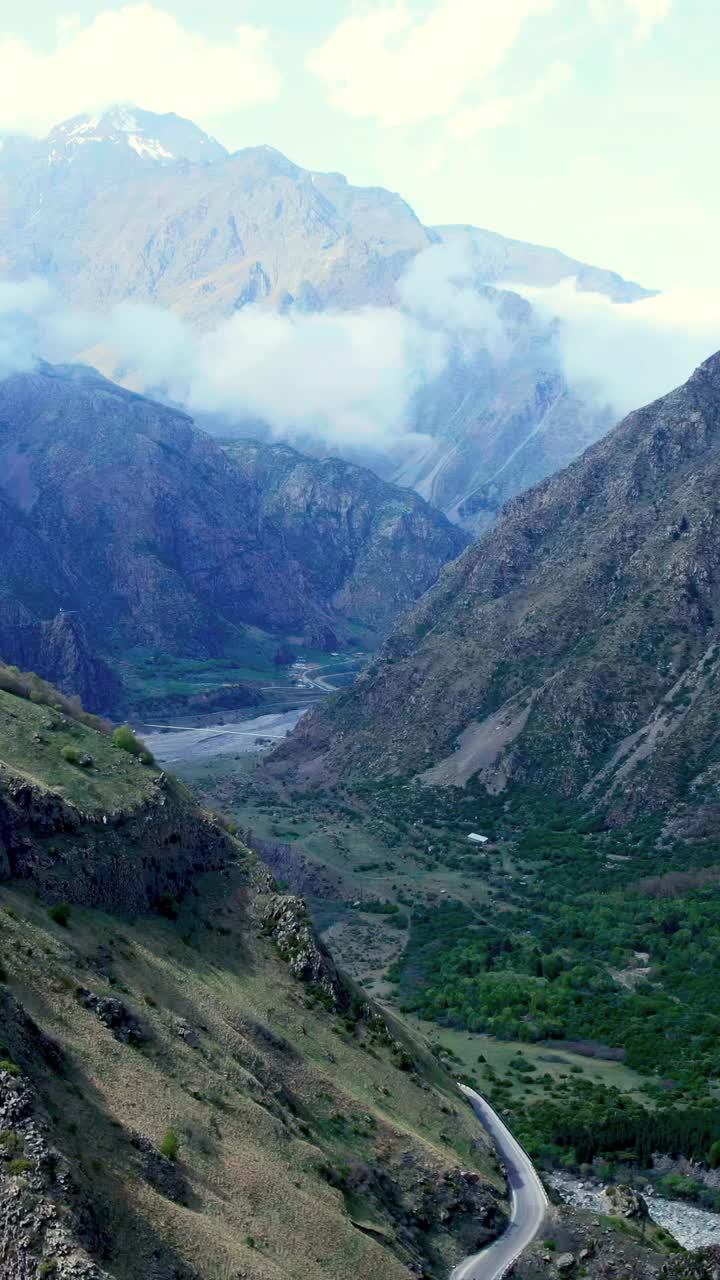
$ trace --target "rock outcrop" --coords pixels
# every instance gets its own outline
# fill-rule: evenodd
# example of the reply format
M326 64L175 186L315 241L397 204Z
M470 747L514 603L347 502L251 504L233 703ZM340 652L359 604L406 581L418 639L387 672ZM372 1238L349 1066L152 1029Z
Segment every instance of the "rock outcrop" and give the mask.
M154 907L163 893L182 895L197 875L206 870L220 867L237 855L232 840L215 822L192 804L180 785L159 774L150 795L142 797L135 808L108 812L82 812L59 796L13 774L0 764L0 878L27 879L55 899L116 911L146 910Z
M287 962L293 976L305 984L311 992L323 999L335 1010L345 1008L350 1002L349 993L328 950L318 938L302 898L274 893L263 904L261 920L264 930L273 940L281 957Z
M50 1141L48 1120L28 1076L10 1060L0 1064L0 1273L4 1280L37 1280L38 1275L59 1280L109 1280L109 1275L94 1262L89 1252L101 1251L104 1243L102 1227L92 1205L75 1181L68 1163ZM0 1011L3 1033L14 1044L24 1045L27 1061L49 1054L46 1039L13 998L0 992ZM57 1048L52 1051L57 1062Z

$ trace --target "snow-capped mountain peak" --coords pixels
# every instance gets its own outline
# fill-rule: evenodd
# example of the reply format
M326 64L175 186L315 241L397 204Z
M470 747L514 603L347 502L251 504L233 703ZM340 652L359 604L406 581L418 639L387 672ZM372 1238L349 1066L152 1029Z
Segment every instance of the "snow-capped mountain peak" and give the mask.
M165 166L184 160L194 163L207 164L226 158L227 153L224 147L188 120L171 113L160 115L123 104L114 106L102 113L79 115L57 126L48 137L48 160L51 165L72 162L82 153L102 145L104 151L109 147L125 153L129 151L146 164Z

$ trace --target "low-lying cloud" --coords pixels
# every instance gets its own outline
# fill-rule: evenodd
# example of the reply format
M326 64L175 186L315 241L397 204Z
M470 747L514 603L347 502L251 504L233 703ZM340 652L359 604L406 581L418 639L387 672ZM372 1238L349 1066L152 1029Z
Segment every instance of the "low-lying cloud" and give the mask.
M44 280L0 284L0 377L31 366L38 356L55 363L79 359L96 365L132 389L182 405L199 416L217 415L226 429L244 430L261 419L278 438L321 443L334 450L363 448L380 453L414 437L418 399L459 354L470 366L481 352L489 352L497 368L507 361L535 360L539 371L560 366L574 391L594 407L610 408L616 419L684 382L695 366L720 346L720 294L701 290L676 291L631 304L615 304L602 295L577 291L573 279L547 289L508 285L529 300L535 317L522 326L524 347L518 347L518 331L510 332L492 293L477 290L476 264L460 245L435 245L412 262L398 286L398 306L306 314L250 305L201 335L169 310L124 302L106 315L68 309Z
M151 306L123 303L104 315L67 309L41 279L7 287L6 302L0 288L0 374L29 366L35 354L56 363L83 357L137 391L170 399L197 413L222 415L225 420L264 420L278 437L322 440L332 448L344 445L381 448L414 433L413 399L446 368L452 350L461 349L469 360L478 348L489 349L498 360L508 348L507 334L493 304L473 287L472 266L455 246L437 246L416 258L400 285L398 308L370 306L355 310L281 314L260 305L248 306L202 335L171 312Z
M555 343L567 381L586 398L607 403L618 418L661 396L686 381L695 367L720 347L720 292L708 289L678 289L629 304L615 304L602 294L576 291L574 279L568 279L553 288L543 289L509 285L528 299L541 320L556 322Z

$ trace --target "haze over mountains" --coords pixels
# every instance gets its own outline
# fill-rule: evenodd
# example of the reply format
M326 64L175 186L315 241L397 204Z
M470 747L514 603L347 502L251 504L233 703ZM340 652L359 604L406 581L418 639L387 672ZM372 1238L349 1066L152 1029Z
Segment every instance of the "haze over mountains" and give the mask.
M8 136L0 153L0 259L5 277L19 281L40 275L78 316L53 326L66 331L62 360L90 347L92 361L149 393L166 391L195 410L221 411L221 429L260 430L263 417L274 433L320 452L331 446L413 488L472 530L490 525L504 499L567 462L608 428L613 414L606 402L567 385L554 326L504 286L547 287L569 279L622 305L650 296L646 289L559 253L468 226L424 227L402 197L380 188L355 188L341 175L306 171L270 147L252 147L231 155L189 121L119 106L99 116L79 116L55 128L45 141ZM195 340L147 312L110 333L97 316L127 302L169 310L205 335L194 374L187 348ZM287 380L299 387L294 398L280 397L267 384ZM275 326L260 331L254 316L263 309L277 314ZM378 336L380 318L365 308L380 308L391 336ZM395 343L390 370L383 368L383 345Z
M718 820L718 697L720 675L717 490L720 479L720 355L714 355L676 392L634 413L569 468L509 503L495 528L479 540L453 565L388 639L377 661L353 686L299 727L287 751L298 755L312 776L361 769L363 776L408 775L440 785L462 785L474 776L495 795L519 784L571 798L620 819L673 808L695 835L716 829Z

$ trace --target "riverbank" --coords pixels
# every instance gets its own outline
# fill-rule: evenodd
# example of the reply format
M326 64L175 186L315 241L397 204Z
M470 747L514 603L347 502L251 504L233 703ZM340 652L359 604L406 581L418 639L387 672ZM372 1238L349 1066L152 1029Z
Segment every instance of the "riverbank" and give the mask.
M720 1244L720 1215L696 1206L658 1196L650 1187L641 1190L651 1219L671 1233L686 1250ZM587 1179L580 1179L562 1172L553 1172L545 1176L545 1181L570 1205L597 1213L608 1214L610 1210L601 1183Z

